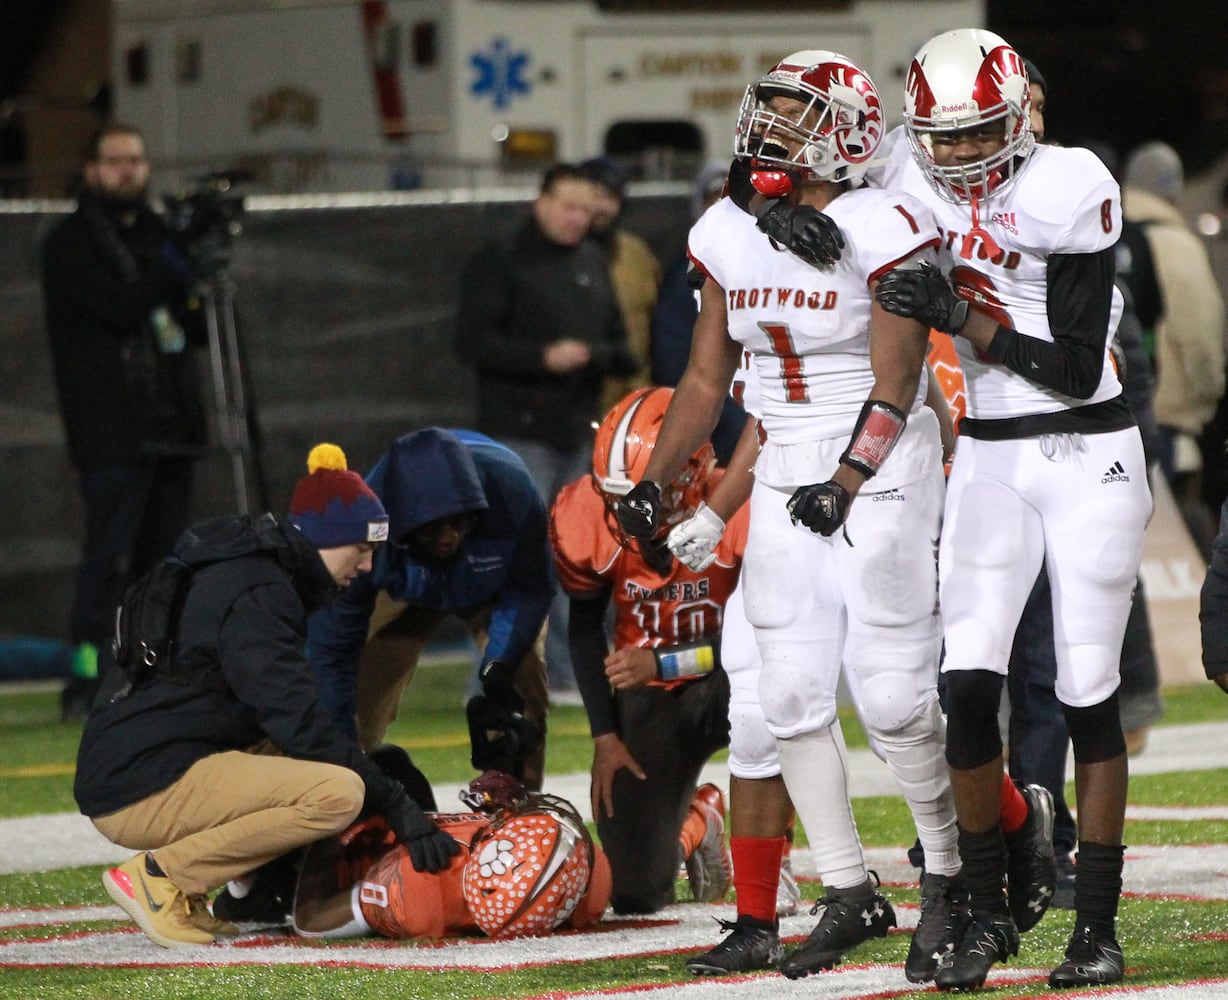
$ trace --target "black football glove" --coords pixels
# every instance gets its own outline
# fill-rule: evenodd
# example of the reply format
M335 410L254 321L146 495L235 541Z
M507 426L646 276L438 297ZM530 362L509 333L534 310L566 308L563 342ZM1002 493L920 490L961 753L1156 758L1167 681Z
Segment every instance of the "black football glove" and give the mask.
M385 813L385 817L396 836L408 848L413 866L419 872L436 873L448 867L452 857L459 853L460 846L453 837L438 828L420 807L404 794Z
M655 534L659 523L662 500L661 488L657 483L646 480L637 484L619 501L616 511L617 520L623 531L632 538L649 541Z
M844 523L851 501L850 493L835 480L799 487L787 503L787 509L794 524L800 524L825 537L829 537Z
M810 265L817 267L831 266L840 259L844 245L844 238L839 228L831 218L808 205L791 205L781 199L768 202L756 211L756 226L773 240Z
M968 312L968 302L956 295L947 279L937 267L927 261L922 261L917 269L893 269L881 278L876 289L876 299L883 308L891 313L916 319L925 325L949 334L955 334L965 325Z
M524 698L514 684L512 671L501 660L491 660L482 666L479 672L483 693L489 700L508 712L523 713L525 706Z

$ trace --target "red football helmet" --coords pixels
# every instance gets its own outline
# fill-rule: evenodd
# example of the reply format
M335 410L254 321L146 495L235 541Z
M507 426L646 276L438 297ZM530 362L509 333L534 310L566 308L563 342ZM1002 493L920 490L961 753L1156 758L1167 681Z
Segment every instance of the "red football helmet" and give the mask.
M491 937L505 938L546 935L568 920L588 890L594 866L594 845L580 816L569 803L554 796L533 794L526 804L496 814L487 829L474 840L462 875L463 893L468 908L477 925Z
M1030 89L1023 58L997 34L981 29L959 29L936 36L919 49L910 67L906 83L904 118L914 157L936 192L949 202L962 203L983 199L1011 182L1017 169L1033 151L1035 141L1030 124ZM968 129L1003 119L1005 143L1002 149L979 162L941 166L934 161L933 135Z
M656 439L673 394L672 388L656 387L635 390L626 396L609 411L598 428L593 455L593 484L604 500L607 511L607 525L624 546L632 544L618 525L614 513L620 501L643 476L656 443ZM662 489L662 517L654 540L663 540L674 526L690 517L706 497L709 473L715 465L715 455L710 443L706 442L688 460L680 474Z
M751 164L752 181L760 192L771 197L787 194L793 178L804 180L857 181L864 174L885 133L885 121L880 98L870 77L847 57L828 50L803 50L788 56L745 90L735 134L735 155ZM768 103L775 97L790 97L801 104L787 113L773 109Z

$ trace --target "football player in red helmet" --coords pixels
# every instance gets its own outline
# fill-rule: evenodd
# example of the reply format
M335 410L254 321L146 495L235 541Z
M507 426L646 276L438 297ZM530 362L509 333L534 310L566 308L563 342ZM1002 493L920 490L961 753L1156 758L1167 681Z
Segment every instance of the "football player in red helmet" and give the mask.
M755 191L776 201L766 214L794 219L779 234L751 220L736 199L716 203L691 230L687 252L704 279L688 368L676 391L645 473L618 509L620 524L636 538L652 536L658 523L659 484L669 480L713 425L738 360L749 351L759 382L764 443L756 464L743 575L744 601L762 659L763 709L779 751L784 780L816 855L827 896L823 915L805 943L781 962L782 971L793 979L833 965L851 949L895 924L891 907L868 873L849 807L835 692L844 671L862 721L895 776L915 821L935 893L914 936L904 971L913 982L933 978L939 953L954 942L959 859L936 687L940 638L934 546L940 531L943 483L939 418L927 406L926 327L878 307L872 291L884 273L931 258L941 239L931 213L916 198L862 186L884 136L883 105L871 80L854 62L835 52L809 49L787 57L747 88L734 144ZM825 261L794 257L795 209L803 207L840 229L842 246Z
M1009 859L999 796L1004 751L996 712L1025 601L1043 563L1052 585L1056 682L1074 751L1079 830L1075 931L1049 982L1053 988L1111 983L1124 978L1124 959L1115 935L1125 850L1122 844L1128 769L1118 701L1122 644L1151 504L1142 440L1110 359L1109 342L1123 307L1114 283L1114 247L1122 232L1121 191L1106 167L1090 150L1035 144L1029 119L1030 87L1023 59L1003 38L982 29L961 29L937 35L918 50L908 75L904 109L908 143L897 148L881 178L884 188L919 199L946 235L933 266L884 273L875 290L877 306L952 334L967 389L966 412L946 494L939 562L945 653L947 748L972 917L934 979L941 989L980 987L993 964L1018 952L1020 928L1002 884Z

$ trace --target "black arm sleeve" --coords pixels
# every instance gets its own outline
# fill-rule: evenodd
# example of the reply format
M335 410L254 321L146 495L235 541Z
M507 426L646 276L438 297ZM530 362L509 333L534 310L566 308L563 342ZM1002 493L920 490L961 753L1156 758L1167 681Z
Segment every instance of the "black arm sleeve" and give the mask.
M568 628L569 647L578 686L590 724L590 731L593 737L618 731L616 703L604 670L604 661L609 651L604 622L611 592L607 590L597 595L584 598L572 597L570 601Z
M1108 333L1115 268L1113 248L1090 254L1060 254L1049 257L1047 268L1047 311L1053 342L1047 342L999 325L987 353L1011 370L1043 386L1079 399L1091 398L1100 382Z
M734 159L731 164L728 180L728 190L731 200L744 211L753 214L750 206L751 200L757 193L752 185L750 166L746 161Z

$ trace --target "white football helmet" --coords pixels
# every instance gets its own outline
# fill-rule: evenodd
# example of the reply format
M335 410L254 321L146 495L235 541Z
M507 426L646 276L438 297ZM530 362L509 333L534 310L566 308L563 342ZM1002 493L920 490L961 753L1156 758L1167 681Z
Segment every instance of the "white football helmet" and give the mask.
M904 118L913 154L934 189L945 199L959 204L982 199L1007 185L1034 148L1035 141L1030 125L1030 90L1023 58L999 35L982 29L958 29L936 36L919 49L910 67L906 83ZM982 125L1004 119L1005 145L1000 151L979 162L939 166L933 156L933 136Z
M804 180L857 181L863 175L885 132L882 104L871 78L847 57L828 50L804 50L789 55L746 89L735 134L735 156L748 162L753 172L778 172ZM768 101L777 96L791 97L805 104L797 114L780 114L769 108ZM793 151L781 139L801 144Z

